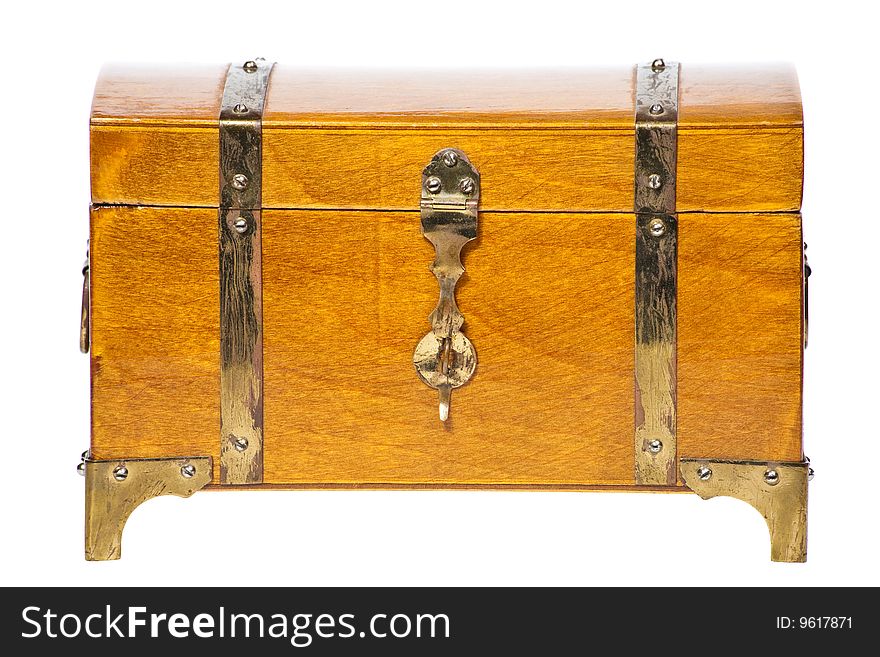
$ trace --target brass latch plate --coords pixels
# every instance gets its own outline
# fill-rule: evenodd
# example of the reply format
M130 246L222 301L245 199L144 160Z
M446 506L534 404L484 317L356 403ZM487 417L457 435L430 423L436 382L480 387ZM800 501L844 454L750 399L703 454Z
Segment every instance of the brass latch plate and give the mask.
M422 235L435 246L435 259L431 268L440 285L440 297L437 305L429 317L432 329L417 345L413 358L417 374L426 384L439 391L439 418L445 422L449 416L452 389L462 386L470 379L476 369L477 358L473 343L460 331L465 320L455 301L455 286L465 270L461 261L461 251L465 244L477 237L477 220L480 191L480 175L462 151L449 148L436 153L422 174L421 221Z

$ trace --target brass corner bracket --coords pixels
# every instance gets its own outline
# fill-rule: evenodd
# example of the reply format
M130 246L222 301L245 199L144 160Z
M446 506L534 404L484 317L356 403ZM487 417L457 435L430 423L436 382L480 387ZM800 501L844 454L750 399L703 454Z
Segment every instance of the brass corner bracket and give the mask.
M121 554L121 538L126 521L135 508L147 500L163 495L172 495L188 497L212 481L212 458L205 456L182 458L170 458L99 460L83 459L86 489L85 502L85 559L91 561L120 559Z
M807 462L783 463L682 458L680 462L681 475L686 485L704 499L720 496L729 496L748 503L761 513L768 526L771 542L771 560L777 562L806 562L807 522L807 493L810 468Z

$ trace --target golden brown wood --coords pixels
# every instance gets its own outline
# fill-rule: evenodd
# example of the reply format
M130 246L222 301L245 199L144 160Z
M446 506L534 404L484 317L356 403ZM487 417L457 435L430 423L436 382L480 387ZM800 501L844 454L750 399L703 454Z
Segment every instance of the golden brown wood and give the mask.
M91 348L92 390L92 458L211 456L219 463L219 366L219 290L216 210L197 209L93 208L91 215L91 322L95 328Z
M420 179L421 170L436 150L451 145L463 149L479 167L484 189L481 206L486 209L567 211L589 208L623 212L633 208L633 133L622 131L552 131L526 130L503 132L416 130L363 131L355 130L264 130L264 202L267 207L410 209L418 204L419 190L411 181ZM679 137L678 206L681 211L763 211L796 210L800 207L802 164L802 131L798 129L763 130L743 140L743 131L696 131ZM95 202L209 207L217 201L218 172L216 135L189 129L119 130L92 128L92 191Z
M677 206L679 211L750 212L798 211L800 207L803 176L803 133L801 127L762 132L747 140L738 139L734 148L731 143L738 130L702 130L685 133L678 139Z
M90 135L91 149L91 183L93 203L169 206L217 206L219 183L219 137L216 130L202 130L189 128L143 127L132 130L120 130L92 127Z
M217 127L220 103L228 65L208 65L110 64L103 67L96 84L92 107L92 124L105 122L150 126L163 125Z
M480 238L464 251L465 273L457 296L480 361L473 381L457 391L448 431L436 419L436 395L416 377L410 358L436 300L436 282L428 270L434 251L418 232L418 213L291 211L264 212L265 482L295 486L591 486L632 484L634 216L630 215L480 213ZM219 292L216 262L216 210L114 207L92 212L93 456L97 458L206 455L219 457ZM682 456L795 461L800 457L800 220L795 214L691 215L681 216L679 283L679 446Z
M434 153L448 145L463 150L481 173L481 211L548 208L562 210L590 205L600 208L613 208L626 199L632 208L633 134L603 131L597 140L594 133L575 131L514 130L503 132L447 130L276 130L266 142L264 153L266 158L264 197L272 201L272 207L411 209L418 206L419 188L411 182L421 180L421 171Z
M796 72L792 65L784 64L693 65L683 62L681 75L679 125L686 130L727 126L736 128L778 126L802 126L803 118L800 90Z
M419 233L417 213L264 213L264 307L266 380L266 481L291 481L478 483L632 483L632 335L634 222L626 215L588 217L481 213L478 240L464 249L466 272L458 287L458 302L467 319L464 330L476 347L480 364L472 381L455 392L450 420L445 427L437 418L437 394L418 379L412 365L412 350L426 331L427 317L436 303L436 282L427 268L435 254Z
M273 71L264 118L265 126L404 126L491 127L496 124L552 127L633 128L633 67L544 70L429 71L311 70L278 64ZM102 70L94 95L92 125L182 125L215 127L226 65L178 66L148 65L109 65ZM682 67L680 124L684 129L730 125L738 127L795 126L803 124L796 72L786 64L762 64L727 66L705 66L686 64Z
M799 214L745 215L680 215L679 232L678 359L678 447L680 456L720 459L802 461L801 437L802 379L802 240ZM745 441L752 456L744 453Z
M412 184L431 155L446 145L463 149L481 171L483 182L482 210L630 211L633 204L633 77L631 68L556 72L424 73L309 72L278 66L272 75L264 120L264 206L274 208L412 209L419 192ZM680 211L788 211L800 208L802 168L802 121L797 80L789 67L683 68L679 138L678 207ZM92 195L94 203L145 203L176 206L217 206L217 117L224 67L206 67L202 72L186 70L179 81L166 69L107 69L98 82L92 117Z

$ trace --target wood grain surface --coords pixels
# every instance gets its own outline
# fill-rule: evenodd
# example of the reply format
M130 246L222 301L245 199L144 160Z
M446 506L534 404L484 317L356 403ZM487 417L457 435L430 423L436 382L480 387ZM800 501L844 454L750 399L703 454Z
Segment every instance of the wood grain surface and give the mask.
M678 445L680 457L802 461L802 236L800 215L779 213L765 216L697 214L679 215L678 378ZM747 458L743 452L743 440L748 441L748 450L761 456Z
M445 426L438 419L438 394L417 378L412 365L413 348L430 329L427 318L438 300L437 282L428 270L435 253L420 234L418 213L265 213L264 270L266 393L266 481L294 481L477 483L632 483L632 359L634 224L628 216L518 215L481 213L478 239L464 249L465 275L459 283L457 298L465 319L464 331L478 350L478 368L471 382L453 393L450 420Z
M632 486L633 376L633 69L500 72L396 72L304 71L278 65L271 80L264 122L263 257L265 393L265 484L272 486L460 487L465 486L586 488ZM91 128L93 202L92 223L92 451L95 458L219 455L219 291L217 261L217 117L226 66L162 67L107 67L96 86ZM786 66L700 67L682 67L679 147L678 443L680 456L792 461L801 459L801 196L804 132L795 72ZM480 238L466 248L458 299L480 362L472 382L453 393L451 421L445 428L437 418L437 394L416 377L410 358L437 298L436 282L428 270L434 251L418 231L418 179L431 154L448 145L463 149L482 173Z
M633 68L554 71L443 73L304 71L278 65L271 78L264 119L264 207L274 208L412 209L417 206L419 174L434 152L446 146L462 148L481 171L484 191L481 206L484 211L629 211L633 206ZM800 208L803 165L802 120L797 80L790 67L694 67L682 66L679 142L678 207L680 211L795 211ZM172 69L107 67L98 80L92 114L92 197L94 203L208 207L217 206L217 117L225 67Z
M203 210L94 207L91 214L91 324L95 328L91 348L92 394L92 452L94 457L149 457L210 455L219 464L220 396L218 235L216 210ZM219 465L213 472L219 479Z
M474 380L453 393L451 422L445 429L437 418L437 394L418 380L411 363L413 347L429 328L427 317L437 299L437 283L428 270L434 252L420 234L417 212L265 211L263 222L265 397L265 483L296 486L590 486L632 484L634 216L627 214L480 213L480 238L466 248L458 300L480 360ZM96 458L202 455L219 456L219 328L216 210L107 207L92 212L92 287L93 453ZM679 443L681 456L797 461L800 456L800 220L796 214L688 215L680 216L679 317Z
M306 69L279 63L274 67L263 120L267 127L358 126L373 127L402 126L491 127L496 124L553 127L631 129L634 115L633 67L505 70L382 70ZM110 65L103 68L96 84L91 123L105 125L165 125L216 126L226 65ZM682 64L680 125L686 129L724 125L736 127L797 126L802 124L801 100L795 70L788 64L694 65L686 62Z

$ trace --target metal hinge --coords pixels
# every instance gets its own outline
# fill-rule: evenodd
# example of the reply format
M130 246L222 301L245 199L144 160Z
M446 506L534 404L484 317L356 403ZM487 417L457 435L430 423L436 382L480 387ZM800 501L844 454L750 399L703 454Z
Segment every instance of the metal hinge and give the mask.
M465 270L461 261L461 251L464 245L477 237L480 176L463 152L450 148L437 152L422 173L422 193L420 205L422 235L435 246L435 259L431 268L440 285L440 297L437 305L429 317L433 329L417 345L413 358L417 374L426 384L439 391L439 418L445 422L449 416L452 389L462 386L472 377L477 364L477 356L472 343L460 330L465 321L455 301L455 286Z

